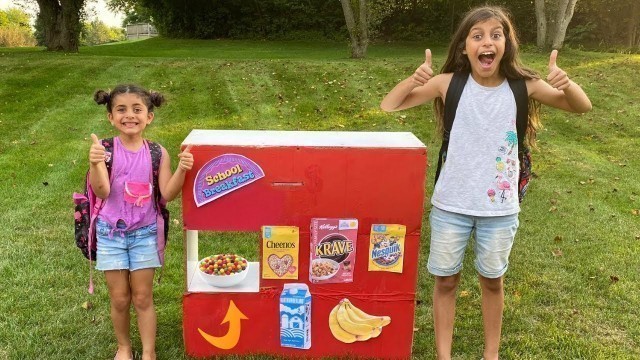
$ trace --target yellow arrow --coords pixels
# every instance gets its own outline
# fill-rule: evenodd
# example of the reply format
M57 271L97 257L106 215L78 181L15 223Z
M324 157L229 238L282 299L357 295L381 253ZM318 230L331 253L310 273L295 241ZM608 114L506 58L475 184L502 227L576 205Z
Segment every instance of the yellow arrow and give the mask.
M236 306L231 299L227 313L221 324L229 322L229 329L226 335L219 337L211 336L199 328L198 329L199 332L204 339L215 347L226 350L231 349L236 346L239 340L241 329L241 319L249 320Z

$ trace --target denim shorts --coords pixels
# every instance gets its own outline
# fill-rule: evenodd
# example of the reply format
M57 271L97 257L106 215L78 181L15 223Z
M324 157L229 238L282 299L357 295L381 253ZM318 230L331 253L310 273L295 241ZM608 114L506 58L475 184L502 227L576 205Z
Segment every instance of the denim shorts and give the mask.
M474 237L475 267L480 275L487 278L500 278L507 270L509 257L519 223L518 214L492 217L483 217L466 215L445 211L432 206L430 217L431 234L429 258L427 267L430 273L437 276L449 276L457 274L462 268L466 247L472 233Z
M133 271L148 268L156 268L161 266L157 250L157 228L156 223L128 231L114 230L110 224L98 218L96 224L97 250L96 269L101 271L114 270L128 270Z

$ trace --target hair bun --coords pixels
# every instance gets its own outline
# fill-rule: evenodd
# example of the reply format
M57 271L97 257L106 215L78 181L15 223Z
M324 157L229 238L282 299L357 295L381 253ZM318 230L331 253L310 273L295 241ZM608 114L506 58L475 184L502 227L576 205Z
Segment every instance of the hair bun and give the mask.
M110 97L109 93L108 93L103 90L97 90L94 95L94 100L97 104L101 105L108 104Z
M160 107L165 101L165 99L163 95L157 92L151 90L149 98L152 104L156 107Z

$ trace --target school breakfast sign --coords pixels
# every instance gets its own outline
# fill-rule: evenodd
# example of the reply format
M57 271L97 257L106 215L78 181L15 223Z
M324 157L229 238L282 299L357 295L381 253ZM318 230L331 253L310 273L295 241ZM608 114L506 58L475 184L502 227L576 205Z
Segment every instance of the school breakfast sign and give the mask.
M211 160L207 163L198 171L194 184L194 199L197 207L199 207L252 183L264 177L264 172L260 166L246 157L236 154L223 154Z

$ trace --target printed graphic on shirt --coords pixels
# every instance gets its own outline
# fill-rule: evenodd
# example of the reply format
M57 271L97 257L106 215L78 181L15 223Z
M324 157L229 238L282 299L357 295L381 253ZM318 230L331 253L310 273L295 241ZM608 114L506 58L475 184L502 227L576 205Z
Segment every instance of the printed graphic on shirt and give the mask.
M518 139L515 131L507 131L504 140L504 144L498 147L496 159L496 175L487 191L488 199L493 203L503 203L517 193L517 176L518 172L516 158L518 154ZM513 120L511 125L515 125L515 120Z

